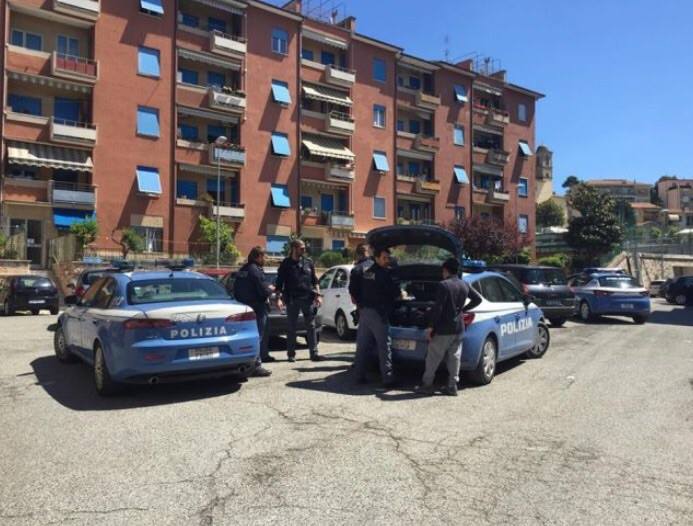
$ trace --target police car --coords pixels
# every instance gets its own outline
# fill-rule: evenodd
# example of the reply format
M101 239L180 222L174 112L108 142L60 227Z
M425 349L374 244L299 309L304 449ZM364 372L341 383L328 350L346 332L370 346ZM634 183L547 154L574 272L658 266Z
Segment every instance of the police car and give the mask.
M80 359L93 367L94 382L98 393L102 395L114 394L125 383L151 383L228 375L247 376L252 373L259 350L259 340L255 316L251 309L230 299L226 291L216 280L195 272L176 270L161 271L137 271L108 273L96 281L76 304L60 314L54 338L54 352L61 362L70 362Z
M497 363L521 355L538 358L546 353L550 344L549 329L541 310L519 291L513 283L500 273L484 271L463 274L465 281L479 292L483 299L482 303L472 311L464 314L465 329L461 368L475 384L489 384L494 377ZM426 314L434 302L437 283L442 279L441 263L449 257L464 258L460 241L446 230L435 226L400 225L375 229L367 234L368 245L390 248L396 262L396 274L401 283L402 299L398 300L391 318L390 331L393 359L424 361L428 344L425 329L427 322Z
M617 315L631 317L636 324L644 324L650 316L651 310L651 302L648 290L641 286L635 278L626 274L622 271L617 272L597 270L599 271L586 271L570 278L569 285L576 295L578 303L578 313L583 322L588 322L601 315Z

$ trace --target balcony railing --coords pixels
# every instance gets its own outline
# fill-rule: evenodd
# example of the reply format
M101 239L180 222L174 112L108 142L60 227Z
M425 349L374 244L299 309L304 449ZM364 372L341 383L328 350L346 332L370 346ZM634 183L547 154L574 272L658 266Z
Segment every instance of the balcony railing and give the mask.
M441 103L440 97L427 93L423 91L419 90L416 94L416 105L422 107L436 109Z
M356 71L335 65L326 65L326 81L333 84L350 87L355 83Z
M500 166L505 166L509 159L510 153L499 149L490 149L487 154L486 161L489 164Z
M429 193L434 194L440 192L441 188L441 182L438 180L431 180L423 178L418 178L416 182L416 191L419 193Z
M414 145L416 149L425 151L434 152L438 151L440 148L440 138L436 137L429 136L425 136L421 134L418 134L415 141Z
M54 50L52 57L51 65L52 67L52 75L58 77L95 83L98 78L98 62L87 58L55 52Z
M95 188L91 185L54 181L50 181L49 186L49 193L52 203L59 204L68 204L89 206L93 208L96 202L95 195Z
M222 165L241 166L245 166L245 161L246 155L244 147L237 145L218 145L213 143L209 145L209 163L215 165L218 163Z
M490 125L503 126L507 125L509 122L509 114L507 111L493 108L489 108L489 111L486 117L486 123Z
M340 182L352 182L355 178L355 171L353 165L348 165L330 162L326 166L326 177L328 180L332 180Z
M229 55L244 54L247 52L247 41L244 37L227 34L217 30L212 30L210 34L210 48L212 52Z
M245 217L245 213L244 204L240 204L227 202L219 202L217 203L210 203L210 214L213 218L219 215L219 217L235 220L243 220Z
M496 204L504 204L510 201L510 194L505 189L491 188L488 191L488 195L487 199L489 203Z
M59 12L74 15L92 20L97 20L100 13L100 0L53 0L53 9Z
M329 131L337 133L353 134L355 130L355 120L349 115L341 112L333 111L326 115L326 126Z
M354 216L346 212L329 212L328 215L328 226L331 228L336 229L353 230L354 226Z
M220 89L214 86L208 88L209 98L209 107L213 109L219 109L227 111L233 111L237 112L246 109L247 101L245 92L232 90L229 88L224 88Z
M61 142L92 145L96 143L97 139L97 129L96 125L65 120L52 117L50 123L50 136L52 141Z

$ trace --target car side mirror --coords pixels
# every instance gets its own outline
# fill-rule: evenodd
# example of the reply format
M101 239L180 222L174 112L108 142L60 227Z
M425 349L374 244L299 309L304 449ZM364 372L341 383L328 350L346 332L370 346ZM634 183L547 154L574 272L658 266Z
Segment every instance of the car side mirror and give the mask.
M74 306L78 304L78 299L76 295L68 295L70 296L66 296L64 300L66 305L70 306Z

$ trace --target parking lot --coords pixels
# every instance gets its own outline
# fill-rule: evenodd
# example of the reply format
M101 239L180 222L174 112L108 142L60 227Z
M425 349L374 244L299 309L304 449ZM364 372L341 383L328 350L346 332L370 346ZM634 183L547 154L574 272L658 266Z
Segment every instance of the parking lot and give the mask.
M461 389L459 397L420 398L410 392L418 379L417 371L402 371L403 387L385 393L372 386L353 386L348 370L354 348L325 331L321 349L327 361L312 363L303 349L296 364L285 362L285 353L277 352L272 376L235 385L226 380L138 387L117 398L105 399L96 396L89 369L84 364L62 365L53 357L51 325L56 318L49 315L0 318L0 523L5 524L433 524L491 523L536 524L693 524L693 310L655 302L653 315L645 326L611 317L589 325L573 322L551 331L552 345L544 359L503 363L490 386Z

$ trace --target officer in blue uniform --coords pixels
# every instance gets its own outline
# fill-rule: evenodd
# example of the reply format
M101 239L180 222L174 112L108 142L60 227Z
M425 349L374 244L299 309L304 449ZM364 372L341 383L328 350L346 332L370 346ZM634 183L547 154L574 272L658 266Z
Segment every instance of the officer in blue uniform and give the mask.
M401 291L390 267L390 253L388 249L374 248L374 259L365 261L355 267L350 280L349 291L358 309L359 315L354 373L357 383L367 383L366 368L369 351L374 347L377 349L382 380L385 387L391 387L394 383L394 378L389 333L389 318L394 307L394 302L401 296Z

